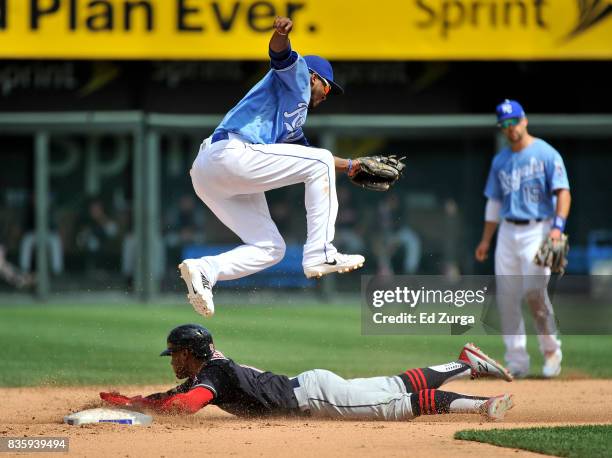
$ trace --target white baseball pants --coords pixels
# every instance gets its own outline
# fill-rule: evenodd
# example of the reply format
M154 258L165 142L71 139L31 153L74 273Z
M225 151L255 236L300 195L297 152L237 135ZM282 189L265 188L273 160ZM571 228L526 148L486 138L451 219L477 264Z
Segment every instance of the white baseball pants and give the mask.
M204 141L190 171L194 189L197 195L219 219L227 227L240 237L244 244L230 251L219 255L202 258L202 270L213 286L218 280L230 280L253 274L278 262L284 257L285 243L270 215L264 192L270 190L300 183L305 183L305 204L307 215L307 237L303 253L303 266L308 267L332 260L337 251L332 243L334 236L334 227L338 209L335 181L335 168L333 155L327 150L290 144L246 144L240 137L230 134L230 139L211 143L210 137Z
M321 369L314 369L302 373L297 376L301 387L294 389L300 410L310 410L311 416L363 420L409 420L415 417L412 410L411 401L411 393L407 393L405 386L401 379L397 376L350 379L345 379L330 371Z
M532 261L543 240L547 237L552 223L548 220L539 222L534 221L526 225L518 225L504 221L500 224L497 240L497 246L495 254L495 268L497 288L497 301L502 322L502 331L506 349L505 359L508 365L522 371L527 371L529 367L529 356L526 349L526 341L525 326L521 307L523 298L527 297L537 329L540 351L543 353L556 351L562 345L557 336L553 308L546 288L551 274L550 269L538 266Z

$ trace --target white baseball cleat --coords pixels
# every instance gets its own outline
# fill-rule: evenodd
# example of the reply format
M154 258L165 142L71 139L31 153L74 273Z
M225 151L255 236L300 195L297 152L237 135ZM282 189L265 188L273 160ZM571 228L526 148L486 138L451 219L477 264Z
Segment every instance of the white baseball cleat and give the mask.
M188 293L187 298L197 313L205 317L211 317L214 313L214 307L213 296L210 283L206 277L194 263L195 260L185 260L178 266L182 278L185 282L188 289Z
M509 371L502 365L487 355L473 343L467 343L464 346L459 356L459 361L466 363L470 366L472 370L471 374L472 378L483 377L494 377L503 379L509 382L513 380L513 378Z
M506 412L514 407L513 394L504 394L489 398L486 402L482 404L481 409L482 414L488 419L492 421L500 421L504 419Z
M306 278L319 278L327 274L336 272L340 273L344 273L352 271L362 267L365 261L364 257L360 255L347 255L339 253L335 254L333 262L328 262L303 268Z
M559 376L561 372L562 353L560 349L555 351L555 352L548 356L545 356L542 371L543 376L547 378L553 378Z

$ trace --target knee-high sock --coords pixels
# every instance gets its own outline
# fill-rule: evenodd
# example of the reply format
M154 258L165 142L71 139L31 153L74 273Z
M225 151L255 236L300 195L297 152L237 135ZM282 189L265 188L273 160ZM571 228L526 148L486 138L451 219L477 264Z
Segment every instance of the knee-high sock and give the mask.
M448 413L481 413L483 404L490 398L484 397L470 396L456 393L443 391L432 389L426 389L411 394L411 403L414 416L423 415L428 415Z
M471 373L471 367L467 364L461 361L457 361L441 365L423 368L410 369L399 375L406 387L406 391L415 393L424 389L438 388L443 384L456 379L469 377Z

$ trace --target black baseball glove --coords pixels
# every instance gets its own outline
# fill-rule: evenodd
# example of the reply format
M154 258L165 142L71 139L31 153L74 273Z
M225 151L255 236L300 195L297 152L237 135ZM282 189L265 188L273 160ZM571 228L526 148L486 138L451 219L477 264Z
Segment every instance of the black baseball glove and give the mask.
M386 191L400 178L405 167L403 160L406 157L398 158L394 155L386 156L376 155L378 156L362 157L354 160L358 162L359 166L354 174L350 174L349 177L352 183L358 186L369 190L378 191Z
M566 234L562 234L560 240L554 240L548 237L544 240L534 258L534 264L544 267L549 267L553 273L558 273L563 274L568 263L567 258L569 247L568 238Z

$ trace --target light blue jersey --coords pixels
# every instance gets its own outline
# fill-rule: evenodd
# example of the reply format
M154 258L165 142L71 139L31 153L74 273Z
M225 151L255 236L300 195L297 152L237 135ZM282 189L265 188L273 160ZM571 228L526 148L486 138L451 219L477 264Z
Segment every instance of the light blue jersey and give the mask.
M290 64L286 67L272 58L272 68L223 119L220 125L216 128L215 133L228 132L239 134L251 143L262 144L287 143L298 143L307 144L302 128L306 120L311 94L309 70L306 61L294 51L289 51L290 57L283 61Z
M514 152L508 147L501 150L493 159L484 193L487 198L502 202L500 216L505 219L514 219L523 220L552 218L555 214L555 198L553 191L560 189L569 189L569 183L565 167L561 156L554 148L544 141L536 138L529 146L519 152Z

